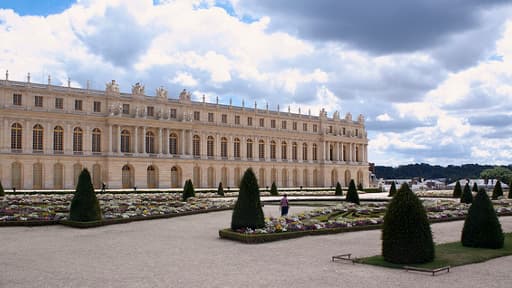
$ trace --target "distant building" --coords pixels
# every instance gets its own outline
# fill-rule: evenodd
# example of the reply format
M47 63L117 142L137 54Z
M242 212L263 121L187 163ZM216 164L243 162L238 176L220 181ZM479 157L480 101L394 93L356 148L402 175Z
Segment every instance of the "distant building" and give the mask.
M492 189L495 187L496 183L499 180L493 179L462 179L458 181L463 188L469 181L469 186L472 188L475 182L479 188ZM447 188L452 189L456 186L456 182L454 182L447 185ZM503 182L501 181L500 180L502 188L507 189L509 188L509 186Z

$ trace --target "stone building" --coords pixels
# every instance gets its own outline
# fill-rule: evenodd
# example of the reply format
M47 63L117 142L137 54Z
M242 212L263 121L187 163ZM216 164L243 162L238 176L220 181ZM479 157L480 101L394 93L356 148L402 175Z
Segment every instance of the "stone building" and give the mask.
M216 187L220 181L226 187L237 187L243 173L247 168L252 167L258 178L260 186L270 186L273 181L280 187L302 187L334 186L338 181L346 187L351 178L367 187L369 182L367 151L367 138L362 115L355 122L349 112L342 120L337 112L329 119L324 109L316 116L269 110L265 108L236 106L211 103L192 101L189 93L183 90L176 99L169 98L165 89L158 88L154 97L145 95L144 86L138 83L132 86L132 93L121 93L115 81L107 83L105 91L71 88L52 85L49 77L48 84L31 83L29 75L26 82L10 81L6 72L5 80L0 80L0 179L6 189L73 189L82 168L88 168L93 178L93 184L97 189L104 182L110 188L158 188L181 187L186 179L192 179L194 187Z

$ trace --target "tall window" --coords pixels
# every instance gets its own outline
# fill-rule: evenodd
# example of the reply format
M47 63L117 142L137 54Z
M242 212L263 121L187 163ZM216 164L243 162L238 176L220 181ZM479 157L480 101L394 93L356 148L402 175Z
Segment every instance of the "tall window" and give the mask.
M283 120L282 123L281 127L282 126L281 128L283 129L287 129L287 121L285 120Z
M312 149L312 160L316 161L317 159L317 144L313 144Z
M259 148L259 159L264 159L265 157L265 144L264 140L259 140L258 146Z
M214 114L211 112L209 112L208 115L208 122L214 122ZM200 120L198 119L193 119L196 120Z
M63 98L55 98L55 109L63 109L63 105L64 107L63 103L63 101L64 103Z
M82 107L83 101L81 100L77 100L79 99L75 100L75 110L80 111L82 111Z
M129 114L130 112L130 105L128 104L122 104L122 114Z
M13 123L11 127L11 149L20 151L22 148L22 128L21 124L17 123Z
M308 126L307 123L303 123L303 131L307 131L308 130Z
M259 127L264 127L264 118L260 118L259 121Z
M93 112L101 112L101 102L99 101L94 101L93 106Z
M271 121L271 128L276 128L276 121L277 120L273 119Z
M246 150L247 158L249 159L253 159L253 143L252 139L247 139L246 146L247 146L246 148L247 152Z
M200 157L200 137L198 135L194 135L193 138L192 145L193 151L193 156L196 157Z
M129 153L130 151L130 132L127 130L122 130L121 135L121 152L125 153Z
M317 124L313 124L313 132L318 132L318 128Z
M297 122L293 122L292 124L292 128L293 130L297 130Z
M92 131L92 152L99 153L97 152L101 152L101 133L100 129L96 128L95 127Z
M43 107L43 96L39 96L37 95L35 96L34 97L34 106L37 107Z
M227 158L227 147L228 143L227 138L223 137L221 139L221 157L223 158Z
M235 115L235 123L236 125L240 125L240 116L239 115Z
M171 108L173 109L170 109L170 118L175 119L177 118L177 110L175 108Z
M148 106L147 109L147 116L149 117L153 117L154 115L154 107L152 106Z
M200 112L198 111L194 111L193 116L195 118L192 118L196 121L199 121L200 119Z
M270 146L270 158L273 160L277 159L276 158L276 142L272 140Z
M253 118L252 117L248 117L247 120L247 126L253 126L253 120L252 122Z
M79 127L75 127L73 131L73 152L82 152L83 150L83 132L81 128Z
M13 105L21 106L22 104L22 94L14 93L13 96Z
M43 149L43 128L40 124L36 124L33 128L33 151L37 152L41 152Z
M234 157L235 159L239 159L240 157L240 142L239 138L235 138L233 144L233 146L234 150L233 148Z
M298 143L294 142L292 144L292 160L296 161L297 159L297 144Z
M173 133L169 135L169 153L172 155L177 155L178 148L177 143L177 135Z
M303 143L303 150L302 148L303 152L302 151L303 155L302 153L303 156L302 159L304 160L308 160L308 145L305 143Z
M207 157L213 157L214 155L214 140L213 136L208 136L207 139Z
M54 127L53 140L53 149L55 153L62 153L63 151L63 139L64 129L60 126L56 126Z
M287 143L283 141L281 145L281 159L286 160L287 158Z
M227 123L227 114L222 114L221 119L222 123L225 124Z
M145 137L145 145L146 151L144 152L152 154L155 153L155 140L154 133L150 131L147 131Z

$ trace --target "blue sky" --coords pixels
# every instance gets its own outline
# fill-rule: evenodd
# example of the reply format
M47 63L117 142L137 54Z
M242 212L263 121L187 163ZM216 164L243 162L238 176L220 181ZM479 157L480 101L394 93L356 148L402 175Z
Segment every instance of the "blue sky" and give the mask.
M148 95L153 95L156 88L162 86L169 90L170 97L177 97L183 87L192 92L194 99L201 100L203 93L207 100L240 105L264 107L268 103L270 109L289 110L316 115L324 107L330 117L338 110L343 118L347 113L364 115L370 141L369 160L379 165L395 165L422 162L441 165L470 163L491 164L512 164L512 6L509 1L464 1L398 0L393 1L265 0L183 0L167 1L145 0L18 1L0 0L0 39L3 44L0 54L0 71L9 70L10 79L23 81L29 71L36 82L45 82L49 73L56 85L67 85L68 76L75 87L84 87L89 80L94 89L103 90L106 82L116 78L122 91L129 92L133 83L142 82Z

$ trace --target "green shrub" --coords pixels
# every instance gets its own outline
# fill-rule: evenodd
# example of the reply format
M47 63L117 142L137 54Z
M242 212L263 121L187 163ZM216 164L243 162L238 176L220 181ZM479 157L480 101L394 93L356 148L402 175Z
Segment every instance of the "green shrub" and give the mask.
M463 191L460 201L462 203L471 204L473 200L473 196L468 183L466 183L466 184Z
M508 197L510 199L512 199L512 180L509 184L509 188ZM1 186L1 182L0 184Z
M217 189L217 194L221 196L224 196L224 191L223 187L222 182L219 182L218 191Z
M477 193L479 191L478 186L476 182L475 181L472 188L472 192L476 192Z
M100 206L93 187L90 174L87 169L83 169L79 176L79 177L74 196L71 202L70 209L69 220L82 222L97 221L101 220L102 218Z
M498 199L498 198L503 196L503 191L501 185L501 181L497 180L497 181L494 187L492 195L492 199Z
M357 190L360 191L364 191L362 183L358 183L357 186Z
M188 198L193 197L195 197L195 193L191 178L189 179L185 182L182 196L182 201L185 202L186 202Z
M461 198L462 194L462 189L459 181L457 181L454 188L452 197L455 198Z
M337 182L335 190L335 195L338 196L342 196L343 194L342 188L339 182Z
M388 197L393 197L395 195L397 191L396 190L396 186L394 181L393 181L390 188L389 192Z
M278 195L278 190L276 185L275 182L272 182L271 188L270 190L270 194L273 196L278 196L279 194Z
M0 197L3 196L5 196L5 192L1 182L0 180Z
M256 177L252 169L248 168L245 172L241 180L239 194L233 210L231 225L231 229L252 228L252 229L263 228L265 225L263 211L261 205L259 188Z
M392 263L403 264L413 264L430 262L434 259L435 253L431 230L425 209L417 196L410 190L408 185L404 182L391 201L387 209L384 219L382 233L382 255L385 260Z
M354 203L358 205L360 204L360 202L359 197L356 188L354 180L352 179L349 184L348 193L347 191L346 200L348 202Z
M468 211L464 224L462 232L461 241L463 246L483 248L491 248L495 249L502 248L504 244L504 236L501 225L495 211L494 207L485 190L486 189L481 188L475 197L473 202Z

